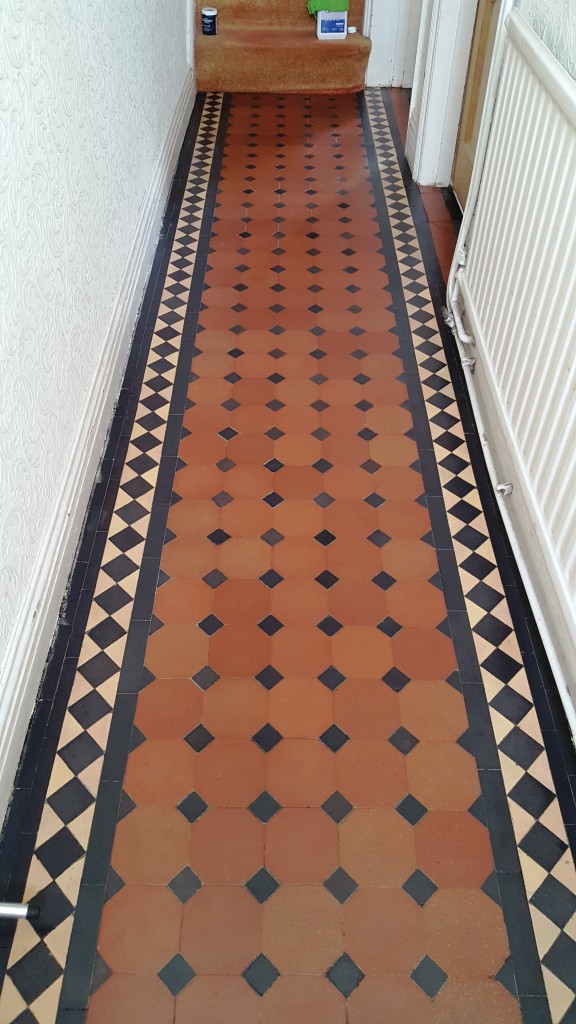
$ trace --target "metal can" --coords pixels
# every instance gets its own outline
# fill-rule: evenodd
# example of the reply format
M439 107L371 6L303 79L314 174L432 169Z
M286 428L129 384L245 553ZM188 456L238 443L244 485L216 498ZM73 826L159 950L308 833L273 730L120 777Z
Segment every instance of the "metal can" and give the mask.
M217 9L213 7L206 7L201 9L202 27L202 33L205 35L217 35Z

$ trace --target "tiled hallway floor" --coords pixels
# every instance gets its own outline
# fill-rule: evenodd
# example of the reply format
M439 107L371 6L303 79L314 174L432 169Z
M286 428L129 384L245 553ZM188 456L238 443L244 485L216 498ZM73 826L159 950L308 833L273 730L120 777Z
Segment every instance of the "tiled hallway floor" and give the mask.
M560 1024L575 1021L576 891L574 869L542 733L480 502L383 96L375 90L364 97L200 97L143 313L111 482L80 555L91 568L84 587L87 631L69 633L60 686L73 684L61 731L47 730L57 749L25 892L41 906L39 922L20 924L11 942L0 1024L192 1024L464 1024ZM33 790L33 777L19 782L22 799Z

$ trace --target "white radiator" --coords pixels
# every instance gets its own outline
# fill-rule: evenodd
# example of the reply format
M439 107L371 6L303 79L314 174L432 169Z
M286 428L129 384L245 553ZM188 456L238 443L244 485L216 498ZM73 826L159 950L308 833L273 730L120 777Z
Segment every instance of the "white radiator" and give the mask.
M473 401L483 432L494 482L513 483L511 496L501 498L501 505L533 601L574 730L576 698L576 85L516 10L506 20L506 44L486 156L474 214L466 242L466 263L457 276L465 329L476 343L461 344L462 355L476 357L474 372L467 371Z

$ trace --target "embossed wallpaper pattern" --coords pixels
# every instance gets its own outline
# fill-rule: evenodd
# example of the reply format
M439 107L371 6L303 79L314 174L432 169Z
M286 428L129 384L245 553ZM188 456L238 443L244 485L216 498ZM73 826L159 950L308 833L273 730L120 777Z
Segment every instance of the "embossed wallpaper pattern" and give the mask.
M0 663L3 658L62 483L96 369L104 357L107 333L147 188L187 73L185 0L2 0L0 25L0 353Z
M518 9L529 24L571 76L576 80L576 0L519 0Z

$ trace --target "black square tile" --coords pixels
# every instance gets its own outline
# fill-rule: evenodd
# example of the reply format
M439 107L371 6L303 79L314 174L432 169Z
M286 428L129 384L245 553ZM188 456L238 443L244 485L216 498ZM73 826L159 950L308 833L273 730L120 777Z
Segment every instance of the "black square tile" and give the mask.
M57 980L63 973L61 967L45 945L40 942L9 968L8 974L25 1002L31 1004Z
M409 793L396 807L397 812L407 821L414 826L424 817L428 809L417 799Z
M269 665L260 671L255 677L257 680L265 689L270 690L280 682L283 678L282 674L272 666Z
M566 851L568 845L540 822L536 822L520 842L519 847L542 867L547 871L551 871Z
M325 529L316 535L314 539L323 546L326 547L333 543L336 539L335 535L327 530Z
M349 740L349 736L336 725L331 725L320 737L321 742L325 744L332 752L336 752L342 748Z
M531 898L530 903L536 907L560 928L564 928L576 911L576 895L568 890L563 884L556 880L553 876L549 875Z
M322 621L317 624L317 628L330 637L339 632L342 628L342 624L332 616L327 616Z
M324 886L336 900L342 904L346 902L358 888L358 883L342 868L338 867L334 873L324 881Z
M322 571L315 579L320 585L326 589L329 589L339 582L339 578L331 572L327 570Z
M573 992L576 991L576 943L566 932L562 932L542 959L543 964Z
M363 500L373 508L377 508L386 502L381 496L373 492Z
M78 778L73 778L48 798L47 802L62 821L66 824L72 821L87 809L95 800Z
M169 990L173 996L177 996L190 982L195 976L195 972L181 954L176 954L158 973L159 978Z
M198 623L199 627L206 635L211 636L223 627L223 622L214 615L211 614Z
M353 809L353 805L337 790L322 804L322 808L329 817L338 824L344 820Z
M531 767L535 760L543 752L543 746L526 733L520 727L514 727L499 745L499 749L509 757L516 763L526 770Z
M313 499L316 504L323 508L329 507L335 500L333 497L325 492L322 492Z
M205 691L217 682L220 677L213 669L208 666L205 666L192 676L192 679L201 690Z
M252 740L266 753L273 749L283 738L281 734L273 727L268 723L252 736Z
M525 773L510 791L509 796L517 803L521 806L534 818L540 818L543 813L554 799L554 793L535 778Z
M427 995L432 999L436 996L443 986L447 979L447 974L429 956L425 956L423 959L411 973L411 978L422 990Z
M191 898L198 892L202 885L201 881L195 873L187 866L173 878L169 883L169 887L174 894L182 904L186 903Z
M214 740L214 737L201 723L185 737L185 740L196 753L199 753L203 750Z
M193 791L189 794L177 805L178 809L191 824L200 818L202 814L206 811L208 806L199 794Z
M394 637L397 633L401 631L402 627L399 623L395 621L392 617L388 616L377 625L377 629L390 638Z
M382 590L387 591L396 581L392 576L384 571L382 571L372 578L372 582Z
M412 749L416 746L419 741L416 737L403 727L399 727L389 738L388 741L401 753L405 755L409 754Z
M407 879L403 886L404 891L420 906L424 906L437 890L437 887L432 880L418 869Z
M374 531L369 535L367 539L378 548L382 548L389 542L391 538L386 534L382 531L378 529Z
M246 969L242 975L251 987L258 995L263 996L276 981L281 974L268 958L261 953Z
M225 582L226 582L227 578L219 569L212 570L203 577L203 581L212 589L216 589Z
M273 876L263 867L246 883L246 887L253 897L261 904L265 903L280 885Z
M346 677L333 666L330 666L318 676L319 681L329 689L333 691L337 689L345 679Z
M278 620L275 616L269 615L258 623L259 628L267 635L271 637L273 636L283 628L283 623Z
M343 954L327 972L327 977L336 988L346 997L347 999L363 980L365 975L361 969L347 954Z
M524 696L509 686L504 686L496 695L490 703L491 707L496 709L501 714L516 725L526 716L533 706L531 701L527 700Z
M250 804L248 808L255 817L265 825L280 809L281 805L266 791L261 794Z
M208 538L214 545L219 546L223 544L230 539L230 535L225 531L219 528L218 529L209 534Z

